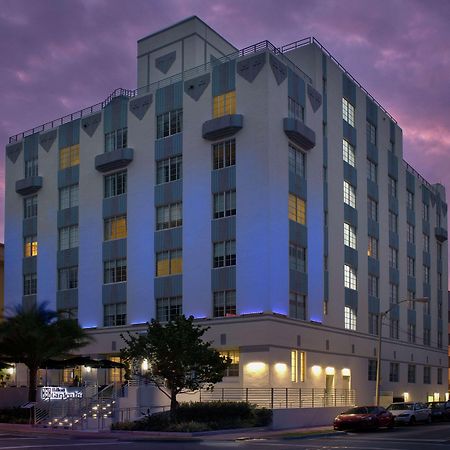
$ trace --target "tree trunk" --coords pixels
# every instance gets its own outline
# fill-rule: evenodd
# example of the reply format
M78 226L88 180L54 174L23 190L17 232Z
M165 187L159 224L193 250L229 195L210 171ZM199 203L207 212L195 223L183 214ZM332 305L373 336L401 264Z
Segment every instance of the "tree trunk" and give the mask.
M29 367L29 386L28 401L31 402L36 402L37 392L37 376L38 368L36 367Z
M171 399L170 406L170 414L171 420L174 420L175 419L176 411L178 407L177 396L177 391L175 390L171 390L170 395L170 401Z

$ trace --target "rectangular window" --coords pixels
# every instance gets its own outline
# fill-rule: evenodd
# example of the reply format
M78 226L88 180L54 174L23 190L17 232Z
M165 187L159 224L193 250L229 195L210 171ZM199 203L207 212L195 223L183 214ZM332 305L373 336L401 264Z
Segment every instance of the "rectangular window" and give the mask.
M213 267L216 268L236 265L236 244L235 240L219 242L214 243L213 256Z
M415 302L415 298L416 296L414 291L408 290L407 291L407 296L408 304L408 308L412 310L415 310L415 306L416 306Z
M347 140L343 139L343 160L349 164L350 165L354 167L356 166L356 162L355 149Z
M437 334L437 347L441 349L443 346L443 335L442 331L438 331ZM442 303L441 305L441 310L442 308ZM439 318L439 315L438 316Z
M293 146L289 143L289 171L294 174L298 175L303 178L307 177L306 176L306 157L304 153Z
M298 350L291 350L291 382L293 382L297 383L298 381Z
M372 162L371 160L367 159L367 178L371 181L375 183L377 183L377 167L376 163Z
M59 189L59 209L62 210L73 207L79 206L79 187L78 183L73 185L69 186Z
M407 191L407 208L411 210L414 210L414 193L413 193L408 190Z
M236 316L236 290L229 290L227 291L217 291L213 293L213 311L214 317L219 317Z
M438 242L436 242L437 255L437 259L440 260L442 259L442 244Z
M74 266L68 268L58 269L58 290L62 290L75 289L78 287L78 266Z
M368 381L376 381L377 364L377 360L375 359L369 359L368 362Z
M289 317L302 320L306 320L306 295L301 294L291 291L289 295Z
M412 225L408 223L407 224L407 242L414 244L415 242L415 227Z
M353 290L357 290L357 274L356 269L348 265L344 265L344 285L345 287Z
M423 234L423 251L429 253L430 251L430 240L428 235L427 234Z
M351 184L346 181L343 182L344 203L345 203L354 208L356 208L356 189Z
M231 363L226 370L224 376L229 377L238 377L239 375L239 363L240 357L239 350L227 350L225 351L220 351L220 355L224 358L229 358L231 361Z
M213 151L213 170L221 169L227 167L234 166L236 163L236 146L235 139L231 139L226 141L217 143L212 145Z
M356 249L357 247L357 239L356 228L346 223L344 223L344 245L345 245L351 248Z
M301 272L306 273L306 248L297 245L293 243L289 243L289 266L291 270L295 270Z
M104 261L104 276L103 283L106 284L123 282L127 281L127 258L121 258L112 260Z
M157 207L156 212L156 219L157 221L156 226L156 230L160 230L178 227L182 225L182 203L176 203Z
M366 127L367 137L367 141L372 144L375 145L377 144L377 129L375 125L368 121L366 121Z
M178 296L174 297L156 298L156 313L157 321L162 322L167 322L172 321L178 317L182 315L182 296Z
M389 267L391 267L397 269L398 269L398 251L397 249L393 247L389 247Z
M213 208L214 206L213 215L214 219L226 217L236 215L236 191L227 191L214 194L213 199Z
M118 149L127 148L127 127L124 128L118 129L105 134L105 152L110 152Z
M437 274L437 285L439 290L442 290L442 275L439 271Z
M437 368L437 384L443 384L442 378L442 374L443 374L442 368Z
M178 180L182 178L182 156L177 156L175 157L167 158L157 162L156 184L161 184Z
M428 266L424 265L423 266L423 275L424 279L423 280L424 283L429 284L430 282L430 268Z
M393 232L394 233L398 233L398 215L395 213L391 211L389 211L389 231Z
M213 97L213 118L221 117L225 115L229 115L236 114L236 91L231 91L224 94Z
M162 276L173 275L182 273L182 250L180 249L173 250L160 252L156 253L156 277Z
M33 295L37 293L37 276L36 272L31 274L26 274L23 279L24 283L23 288L24 296L31 295Z
M394 142L390 140L388 150L389 151L393 153L395 153L395 142Z
M373 199L369 197L368 198L367 204L368 206L368 218L376 222L378 221L378 202Z
M408 324L408 328L407 332L408 342L411 343L415 343L416 341L416 325L414 324Z
M181 108L174 110L158 115L157 118L157 139L165 138L174 134L182 132L183 114L183 109Z
M391 317L390 318L389 322L390 338L395 339L399 339L399 320L395 318Z
M416 365L409 364L408 367L408 383L410 383L412 384L416 382Z
M127 236L127 215L119 216L109 218L104 220L104 241L126 238Z
M24 167L25 171L25 178L34 177L34 176L38 176L38 159L36 156L35 158L25 161Z
M344 325L345 329L352 330L356 330L356 310L353 309L345 305L344 310Z
M388 178L389 180L388 188L389 196L393 198L397 198L397 180L389 176Z
M378 289L379 283L378 277L377 277L373 275L369 275L368 278L368 292L369 296L378 297L379 291Z
M399 287L398 285L394 283L390 283L390 292L389 296L390 304L397 304L399 301Z
M378 335L378 314L373 313L369 313L368 318L368 324L369 334L376 335Z
M378 259L378 239L372 236L368 236L368 250L367 252L368 256L369 256L375 259Z
M33 195L33 196L25 198L24 201L24 219L28 218L35 217L37 216L38 208L38 199L37 195Z
M431 333L430 329L426 328L424 328L423 331L423 345L428 346L432 345L431 344Z
M426 384L430 384L431 382L431 367L427 366L424 366L423 371L423 383Z
M127 318L126 311L126 304L124 301L123 303L119 303L104 305L104 326L119 326L126 325Z
M104 177L104 198L108 198L118 196L127 193L127 170L122 171L111 174Z
M342 101L343 121L344 119L349 125L354 126L355 120L355 107L345 98L343 98Z
M399 380L399 363L395 363L391 362L390 364L389 381L392 382L398 382Z
M408 256L407 259L407 274L412 277L415 277L415 259L411 257Z
M289 194L289 220L305 225L306 225L306 202L302 199L292 194Z
M24 237L24 257L30 257L37 256L38 252L38 247L37 236L35 235L31 235L33 236L28 236Z
M429 205L425 203L422 203L423 208L422 211L423 214L422 215L423 220L428 221L429 221Z
M78 247L79 243L78 234L78 225L71 226L65 227L59 229L59 250L64 250L72 248Z
M291 97L288 97L288 117L291 118L304 122L305 115L305 111L303 106L297 102Z
M59 149L59 169L62 170L74 166L79 165L80 161L79 152L79 144L77 144L72 146Z

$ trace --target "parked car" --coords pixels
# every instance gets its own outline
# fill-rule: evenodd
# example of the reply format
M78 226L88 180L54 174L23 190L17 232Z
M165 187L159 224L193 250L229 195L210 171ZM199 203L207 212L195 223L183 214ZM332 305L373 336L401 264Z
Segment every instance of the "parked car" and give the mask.
M450 402L446 402L442 401L441 402L437 401L438 402L430 402L426 405L431 411L431 417L433 421L449 421L450 419Z
M334 420L333 426L335 430L364 429L376 429L380 427L386 427L391 428L394 424L394 418L392 414L383 407L371 406L357 406L340 413Z
M388 406L387 410L391 412L394 417L395 423L403 423L413 425L417 422L421 421L429 423L431 422L431 411L425 404L417 402L400 402L394 403Z

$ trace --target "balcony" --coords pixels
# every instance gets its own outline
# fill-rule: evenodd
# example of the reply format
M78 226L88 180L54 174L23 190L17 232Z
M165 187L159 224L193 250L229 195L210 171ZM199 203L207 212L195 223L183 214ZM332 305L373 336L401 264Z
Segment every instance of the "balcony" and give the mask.
M243 115L237 114L223 116L204 122L202 128L202 134L203 138L212 141L223 138L231 136L237 133L243 126Z
M133 148L122 148L107 152L103 153L95 157L95 169L101 172L106 172L117 169L125 167L133 160Z
M16 192L19 194L24 196L36 193L36 192L42 188L43 182L43 178L40 176L33 176L29 177L16 181Z
M283 123L283 128L285 133L292 142L299 146L303 149L308 150L312 149L315 145L316 141L315 132L304 124L304 123L296 119L292 118L284 118Z
M439 242L443 242L447 240L448 239L448 235L447 230L441 227L436 227L435 230L435 234L436 238Z

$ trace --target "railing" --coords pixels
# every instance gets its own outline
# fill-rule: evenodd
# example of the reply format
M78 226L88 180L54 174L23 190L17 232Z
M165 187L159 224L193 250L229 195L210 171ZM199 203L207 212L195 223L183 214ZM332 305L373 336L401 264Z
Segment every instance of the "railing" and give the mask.
M115 420L119 422L127 422L135 420L155 413L167 411L171 408L169 406L151 405L150 406L132 407L124 408L120 408L117 412L115 416Z
M307 408L340 406L351 406L355 404L356 398L354 390L340 389L333 389L329 390L317 388L222 388L209 391L205 390L201 390L199 394L199 399L204 402L215 401L245 401L259 406L273 409L290 408Z
M428 182L425 178L404 160L403 159L403 163L406 169L407 170L413 174L415 176L425 185L433 192L435 192L435 187Z

